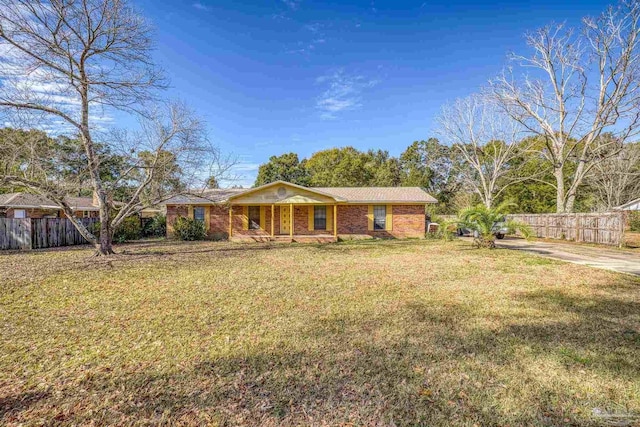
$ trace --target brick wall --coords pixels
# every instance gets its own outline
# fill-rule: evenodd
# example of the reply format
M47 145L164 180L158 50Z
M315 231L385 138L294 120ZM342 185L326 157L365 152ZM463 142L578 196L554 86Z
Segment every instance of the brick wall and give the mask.
M167 205L166 208L167 238L173 238L174 234L173 225L176 219L180 216L186 217L188 214L188 207L183 205Z
M59 210L50 209L25 208L25 212L26 218L33 218L35 219L47 217L51 218L52 217L59 217ZM14 218L14 208L9 208L6 210L5 217L8 218ZM64 217L64 215L61 216Z
M392 205L392 230L386 231L368 231L368 205L338 205L338 234L347 235L368 235L378 237L423 237L425 232L424 213L424 207L420 205ZM242 218L243 210L242 206L235 206L233 210L233 236L266 236L271 234L271 206L265 206L265 225L264 230L243 230ZM210 226L208 234L210 238L227 238L229 215L227 206L210 206ZM298 205L294 207L294 235L305 235L331 234L333 231L319 230L308 230L308 212L313 206ZM167 236L172 237L172 224L178 216L188 216L188 206L167 205ZM289 209L289 206L276 206L274 214L274 231L276 235L280 234L280 209ZM326 209L333 209L329 205Z
M368 218L367 220L368 209L368 205L339 205L338 207L337 214L338 234L369 234L368 227Z
M310 209L313 209L313 206L308 206L302 205L300 206L294 206L294 234L303 235L314 235L329 234L333 234L333 230L309 230L309 217L308 217ZM327 206L327 210L333 209L333 206Z
M423 237L425 232L425 210L423 205L392 205L392 230L382 230L372 231L368 230L368 205L338 205L338 234L347 235L368 235L376 237L395 237L399 238L406 237Z
M396 237L423 237L425 233L425 210L424 206L418 205L394 205L392 210L393 214L392 234Z

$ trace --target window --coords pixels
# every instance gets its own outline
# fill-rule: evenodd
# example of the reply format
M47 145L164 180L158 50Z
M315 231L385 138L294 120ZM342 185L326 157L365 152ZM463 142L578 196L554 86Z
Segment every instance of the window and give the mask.
M326 230L327 221L327 217L326 206L314 206L314 230Z
M374 230L385 230L386 218L386 207L385 205L381 205L379 206L374 206Z
M248 209L248 228L251 230L259 230L260 228L260 206L249 206Z
M26 211L23 209L15 209L14 212L14 218L19 219L27 218L26 217Z
M205 208L203 207L194 207L193 212L194 220L204 222L205 220Z
M91 215L90 211L83 211L83 218L89 218Z

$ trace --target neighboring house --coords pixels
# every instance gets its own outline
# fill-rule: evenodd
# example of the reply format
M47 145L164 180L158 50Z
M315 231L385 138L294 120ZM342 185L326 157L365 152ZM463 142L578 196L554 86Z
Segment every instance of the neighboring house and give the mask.
M640 211L640 198L639 198L617 207L613 209L615 210L632 211Z
M235 240L261 240L282 239L296 241L335 241L339 237L367 236L382 237L423 237L425 232L425 205L438 202L419 187L390 187L310 188L282 181L278 181L250 189L209 189L199 195L179 196L169 199L166 204L168 238L173 236L173 223L180 216L202 220L210 238L231 238Z
M63 218L66 216L59 207L52 201L41 195L20 192L14 193L0 194L0 217L13 218ZM93 204L92 198L80 197L67 197L66 201L69 203L76 217L93 218L98 216L98 207Z
M60 207L59 207L52 201L41 195L21 192L13 193L0 194L0 217L11 218L65 218L66 216ZM67 197L66 200L70 206L74 213L75 217L82 218L99 218L99 209L96 201L90 197ZM153 217L156 213L161 213L160 209L143 209L140 214L141 218ZM123 204L120 202L115 202L115 206Z

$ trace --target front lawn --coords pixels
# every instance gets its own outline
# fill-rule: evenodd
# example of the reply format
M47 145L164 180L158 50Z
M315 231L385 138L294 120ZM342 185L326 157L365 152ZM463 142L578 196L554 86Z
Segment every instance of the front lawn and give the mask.
M92 258L88 248L0 255L0 425L80 424L287 425L604 425L609 414L631 420L640 414L640 279L506 250L472 250L467 244L420 241L371 241L325 245L280 245L212 243L154 243L120 246L127 253L112 260Z

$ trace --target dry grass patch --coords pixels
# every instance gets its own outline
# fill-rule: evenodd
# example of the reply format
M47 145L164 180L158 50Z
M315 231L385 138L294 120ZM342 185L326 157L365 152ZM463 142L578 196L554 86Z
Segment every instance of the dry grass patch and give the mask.
M2 325L0 364L0 423L6 425L77 424L288 425L603 425L600 413L614 413L631 419L640 412L640 279L505 250L473 250L464 244L421 241L366 241L331 245L281 245L159 242L119 247L127 254L108 260L94 260L87 249L0 255L0 318Z

